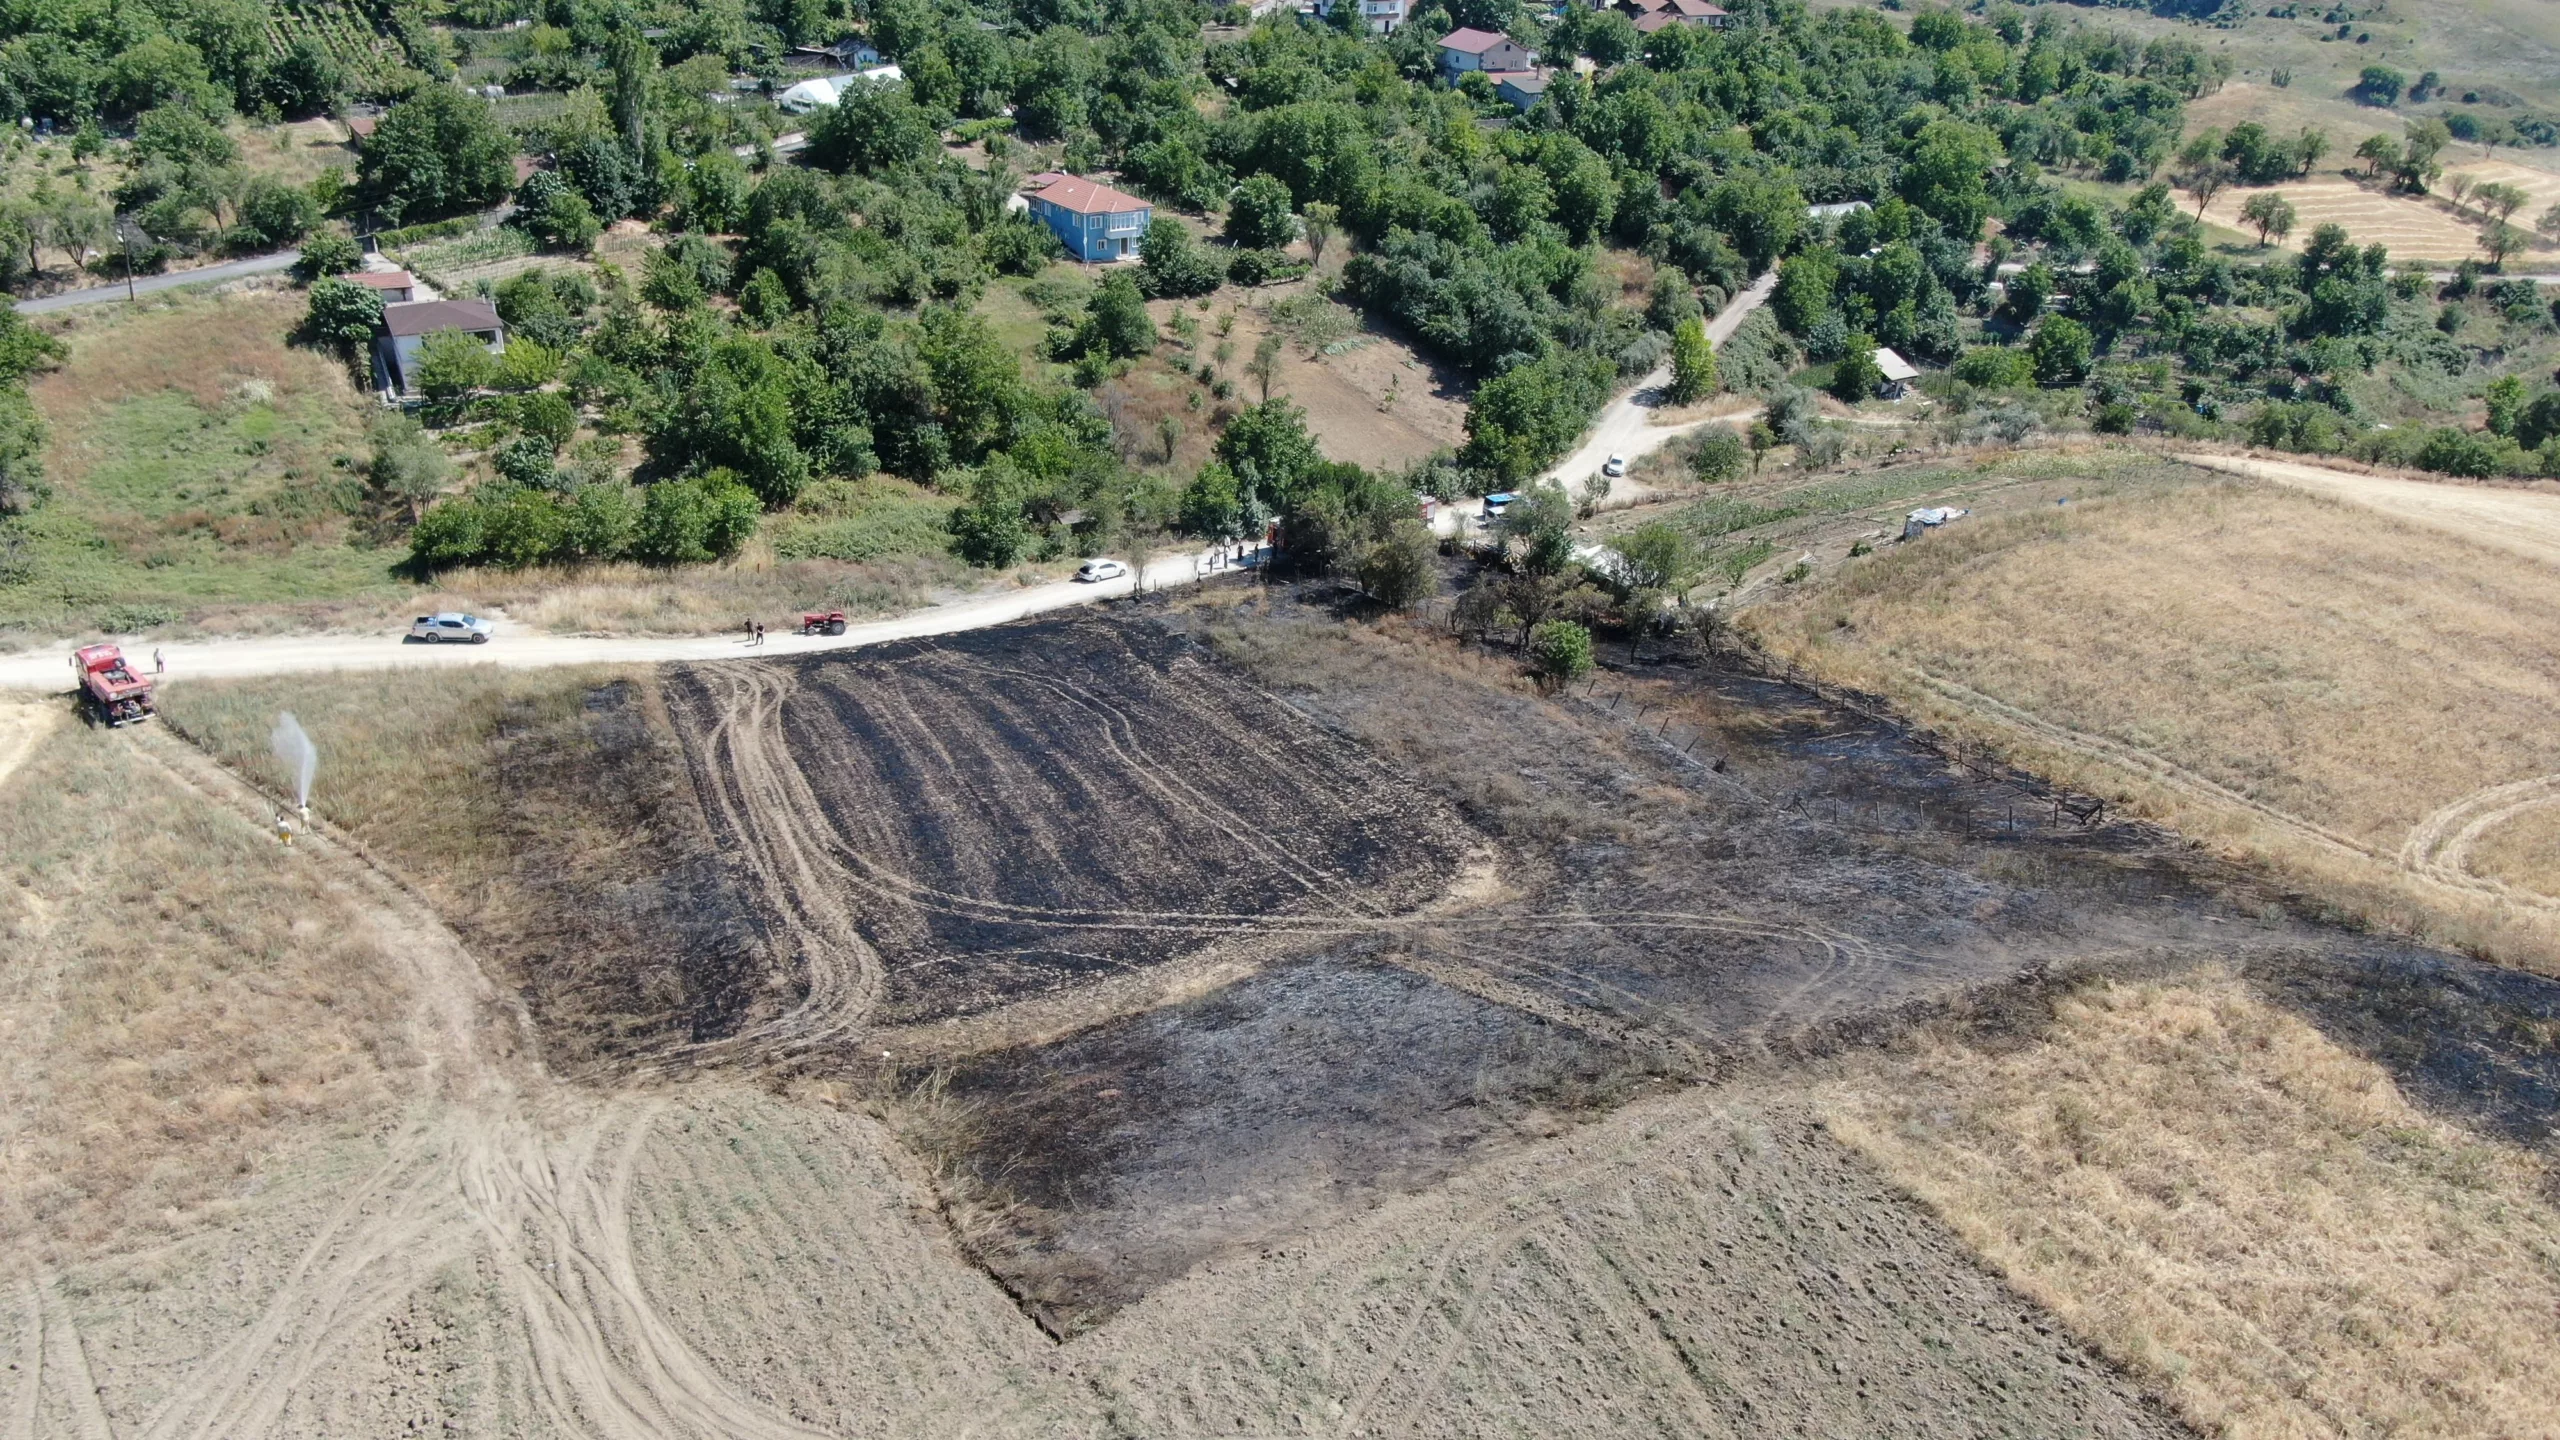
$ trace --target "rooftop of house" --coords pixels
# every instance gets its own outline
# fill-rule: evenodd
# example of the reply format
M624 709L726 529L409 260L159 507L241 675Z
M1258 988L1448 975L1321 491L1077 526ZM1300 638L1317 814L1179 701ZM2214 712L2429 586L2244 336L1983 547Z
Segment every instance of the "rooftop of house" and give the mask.
M1555 72L1550 68L1543 67L1530 70L1491 72L1490 77L1497 87L1507 86L1528 94L1541 94L1549 85Z
M1085 178L1061 172L1042 172L1028 177L1024 188L1044 202L1077 214L1114 214L1149 208L1150 202Z
M1892 348L1877 348L1873 358L1886 381L1899 382L1912 380L1919 377L1920 372Z
M1438 42L1440 49L1465 54L1479 54L1510 39L1507 35L1470 28L1460 28L1449 33Z
M388 304L384 311L385 328L395 337L415 337L443 330L488 331L502 329L495 304L483 301L438 300Z

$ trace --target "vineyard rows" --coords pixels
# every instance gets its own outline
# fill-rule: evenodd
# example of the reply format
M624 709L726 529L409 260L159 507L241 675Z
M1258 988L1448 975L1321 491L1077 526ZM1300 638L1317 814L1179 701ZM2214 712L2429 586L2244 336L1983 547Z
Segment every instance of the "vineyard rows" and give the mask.
M403 61L398 47L347 0L284 0L270 11L269 35L272 48L279 54L295 40L307 38L316 41L344 67L351 80L361 83L376 80Z

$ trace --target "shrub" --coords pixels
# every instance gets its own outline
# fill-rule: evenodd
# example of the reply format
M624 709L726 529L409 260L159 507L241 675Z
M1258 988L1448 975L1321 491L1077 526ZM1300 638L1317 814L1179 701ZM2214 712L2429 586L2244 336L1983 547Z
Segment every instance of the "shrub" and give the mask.
M1953 378L1980 389L1992 390L2012 388L2026 384L2033 376L2032 358L2025 350L2003 346L1982 346L1967 350L1951 369Z
M1141 242L1140 285L1149 296L1161 298L1186 298L1208 294L1219 287L1225 271L1216 258L1201 247L1185 226L1169 218L1159 217L1151 222Z
M308 285L322 278L340 275L357 269L364 262L361 247L354 239L331 230L310 236L290 272L298 282Z
M1835 361L1829 388L1831 394L1845 403L1854 404L1874 397L1883 383L1883 375L1875 356L1876 347L1872 336L1854 332L1845 342L1839 359Z
M1593 645L1589 630L1581 624L1567 620L1549 620L1535 626L1529 639L1528 656L1532 670L1549 686L1561 686L1589 672L1593 664Z
M1699 436L1691 453L1690 461L1693 471L1701 481L1710 484L1725 484L1740 479L1750 463L1750 448L1740 435L1721 427L1712 427Z
M2489 437L2449 427L2440 427L2429 431L2416 457L2416 463L2420 468L2439 473L2470 478L2484 478L2498 473L2503 468L2504 448Z
M549 489L557 479L554 448L547 439L528 434L519 436L498 448L492 457L493 467L501 477L517 485L537 489Z
M1437 589L1437 539L1418 519L1398 520L1386 538L1373 545L1363 554L1355 570L1361 589L1381 604L1396 609L1406 609L1431 595Z
M313 282L303 328L311 339L355 351L369 342L382 319L384 305L381 292L331 275Z
M2049 317L2037 330L2027 349L2037 384L2050 388L2076 385L2085 379L2094 349L2094 338L2086 327L2068 317Z
M1250 287L1258 286L1303 275L1308 268L1304 262L1295 261L1277 249L1245 249L1235 252L1228 264L1227 277L1232 283Z
M658 482L648 487L635 528L633 551L635 558L661 565L702 562L731 555L752 535L761 509L754 495L731 470L717 469L700 476Z

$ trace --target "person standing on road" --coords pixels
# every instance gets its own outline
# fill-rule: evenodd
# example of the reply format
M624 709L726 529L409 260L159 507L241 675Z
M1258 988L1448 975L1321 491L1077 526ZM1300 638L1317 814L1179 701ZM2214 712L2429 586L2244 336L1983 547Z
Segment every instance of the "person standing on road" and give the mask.
M743 624L743 631L748 644L753 644L756 630L756 622L752 619L747 619Z
M761 621L753 622L753 644L758 647L763 646L765 639L765 628Z
M155 647L153 656L155 671L155 679L165 677L165 660L163 652L160 648Z

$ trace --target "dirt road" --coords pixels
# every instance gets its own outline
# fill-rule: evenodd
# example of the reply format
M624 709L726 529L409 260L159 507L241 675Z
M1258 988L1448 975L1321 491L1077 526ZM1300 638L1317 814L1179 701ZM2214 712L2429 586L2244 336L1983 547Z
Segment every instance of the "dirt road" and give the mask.
M122 283L90 287L17 302L14 308L22 314L46 313L80 306L125 300L137 295L282 271L291 267L301 256L298 248L201 268L136 278L130 285Z
M980 629L1132 592L1132 578L1089 584L1065 581L973 597L854 627L838 638L771 631L762 649L752 649L736 634L702 637L624 637L545 634L502 624L487 645L449 647L406 643L400 634L280 636L165 643L170 679L214 678L441 665L489 664L529 668L604 663L656 663L802 654ZM0 658L0 690L60 691L69 688L68 658L74 646L67 642ZM1146 566L1145 581L1150 592L1231 572L1211 569L1197 552L1155 556Z
M1630 391L1606 407L1582 444L1546 473L1545 478L1559 482L1570 492L1578 495L1581 487L1613 454L1632 461L1709 422L1703 419L1664 425L1653 424L1653 413L1665 403L1663 390L1671 378L1667 365L1646 376ZM1770 297L1778 274L1773 268L1745 291L1735 296L1707 325L1708 339L1719 347L1729 339L1747 317Z
M2560 496L2512 489L2402 479L2353 473L2305 463L2213 454L2190 454L2176 457L2199 466L2281 483L2346 501L2533 559L2560 566Z

